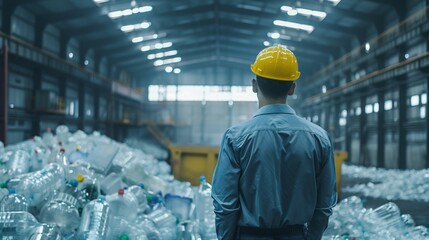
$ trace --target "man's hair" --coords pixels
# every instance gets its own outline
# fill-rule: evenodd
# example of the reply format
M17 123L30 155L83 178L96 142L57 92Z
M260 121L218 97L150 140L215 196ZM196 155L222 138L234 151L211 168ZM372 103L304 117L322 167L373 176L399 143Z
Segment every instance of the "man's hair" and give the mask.
M256 76L256 78L259 88L262 92L265 97L273 99L285 98L294 82L293 81L289 81L273 80L258 76Z

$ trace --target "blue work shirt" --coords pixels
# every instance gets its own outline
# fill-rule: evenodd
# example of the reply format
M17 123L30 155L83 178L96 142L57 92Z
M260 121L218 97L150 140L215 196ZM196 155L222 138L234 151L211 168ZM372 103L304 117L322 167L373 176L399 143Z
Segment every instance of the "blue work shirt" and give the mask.
M229 128L224 135L219 151L219 156L212 183L212 195L216 217L216 228L218 239L233 239L238 225L242 226L266 228L281 228L289 225L308 224L310 239L320 239L328 223L329 218L336 203L336 188L335 169L332 146L326 131L320 127L296 115L295 111L286 104L273 104L264 106L257 111L253 118L243 124Z

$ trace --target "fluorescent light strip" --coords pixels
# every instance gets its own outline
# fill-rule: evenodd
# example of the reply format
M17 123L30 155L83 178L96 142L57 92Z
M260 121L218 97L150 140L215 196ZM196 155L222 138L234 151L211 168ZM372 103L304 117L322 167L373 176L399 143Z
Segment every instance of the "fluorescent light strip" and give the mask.
M161 36L158 34L152 34L148 35L142 36L132 38L132 42L134 43L138 43L143 41L156 39Z
M150 27L151 25L151 23L149 22L142 22L142 23L131 25L125 25L121 27L121 30L124 32L130 32L136 30L142 29L146 29Z
M172 50L170 51L164 52L162 53L150 54L146 57L150 60L159 58L172 56L177 55L177 50Z
M148 12L152 10L152 6L141 6L143 7L138 7L131 9L127 9L115 11L109 12L108 15L110 18L115 19L120 17L127 16L134 14Z
M297 14L300 14L306 16L313 16L318 18L321 20L323 20L327 15L325 12L313 10L302 8L295 8L288 6L283 6L282 5L281 10L288 13L288 15L293 16Z
M160 49L167 48L172 46L172 42L165 42L163 43L157 43L152 45L148 45L141 47L141 51L143 51L143 52L155 49Z
M154 66L161 66L166 64L177 63L181 61L181 57L175 57L177 58L173 58L162 60L157 60L154 62Z
M341 0L329 0L327 1L332 2L332 3L335 7Z
M291 28L300 30L304 30L310 33L314 30L314 27L310 25L296 23L294 22L285 21L281 20L276 20L272 22L274 23L272 24L279 26Z
M109 0L94 0L94 2L99 4L102 3L109 2Z

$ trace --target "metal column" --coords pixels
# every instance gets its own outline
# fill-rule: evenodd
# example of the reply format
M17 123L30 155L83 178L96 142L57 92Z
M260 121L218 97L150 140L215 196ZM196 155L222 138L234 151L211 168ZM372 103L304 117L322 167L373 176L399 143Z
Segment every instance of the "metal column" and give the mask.
M385 117L384 102L384 89L381 89L378 93L377 100L379 104L379 111L377 114L377 167L384 167L385 159L384 161L385 141L385 134L384 121Z

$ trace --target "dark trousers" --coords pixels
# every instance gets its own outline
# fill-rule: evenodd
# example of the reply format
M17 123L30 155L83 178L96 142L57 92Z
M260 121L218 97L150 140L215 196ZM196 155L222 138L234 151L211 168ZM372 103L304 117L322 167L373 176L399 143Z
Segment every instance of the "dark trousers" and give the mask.
M307 229L302 225L291 225L293 226L288 226L284 228L276 229L259 228L253 227L245 227L239 226L237 230L236 237L237 240L307 240Z

